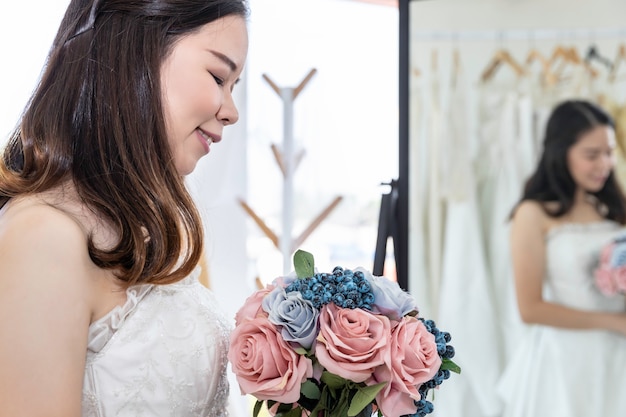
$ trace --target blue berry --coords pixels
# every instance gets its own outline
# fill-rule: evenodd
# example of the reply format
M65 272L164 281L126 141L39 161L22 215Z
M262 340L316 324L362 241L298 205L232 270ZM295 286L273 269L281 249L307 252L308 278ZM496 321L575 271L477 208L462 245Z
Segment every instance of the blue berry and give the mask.
M453 346L449 345L447 345L445 350L445 354L444 358L450 359L454 357L455 355L455 350Z

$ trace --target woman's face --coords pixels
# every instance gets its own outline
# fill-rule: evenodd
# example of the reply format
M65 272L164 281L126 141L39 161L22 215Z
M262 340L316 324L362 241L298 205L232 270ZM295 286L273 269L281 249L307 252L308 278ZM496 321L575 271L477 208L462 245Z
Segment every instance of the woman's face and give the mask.
M583 134L579 139L568 151L567 160L570 173L576 184L580 188L589 192L596 192L602 189L615 163L613 152L616 144L615 133L613 129L609 126L596 126L589 131Z
M199 30L176 41L170 54L163 63L161 69L161 81L165 119L169 142L177 171L181 175L186 175L192 172L200 158L209 153L211 145L221 140L224 127L238 121L238 112L233 100L232 91L240 76L246 59L248 47L247 27L244 18L231 14L203 26Z

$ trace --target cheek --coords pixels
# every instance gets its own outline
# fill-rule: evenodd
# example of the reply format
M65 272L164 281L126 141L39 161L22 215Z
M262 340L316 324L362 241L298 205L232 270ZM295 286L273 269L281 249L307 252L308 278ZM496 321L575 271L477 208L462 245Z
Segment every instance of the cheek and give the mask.
M219 109L220 103L221 92L215 88L201 83L188 83L183 90L179 90L179 105L177 110L180 122L185 123L185 130L194 129L211 119L215 117Z
M581 158L571 157L573 158L569 158L569 168L571 175L574 179L580 178L590 172L593 168L593 164L588 161Z
M169 118L173 128L180 127L180 123L196 123L190 129L194 129L212 114L216 113L219 106L219 100L221 93L215 84L212 85L206 74L196 71L183 71L175 74L176 76L168 78L167 88L164 93L165 97L165 102L166 114ZM189 125L184 128L189 130Z

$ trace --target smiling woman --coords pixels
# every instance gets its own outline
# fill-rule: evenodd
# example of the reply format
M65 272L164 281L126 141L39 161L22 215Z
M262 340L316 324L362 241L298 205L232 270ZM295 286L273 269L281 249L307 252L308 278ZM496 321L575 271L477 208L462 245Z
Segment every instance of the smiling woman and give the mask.
M606 297L594 287L592 275L602 247L611 241L626 224L626 200L614 175L615 123L603 109L588 101L568 100L555 107L548 120L543 143L543 150L535 171L527 181L522 196L513 213L510 239L517 303L522 320L533 325L521 340L520 346L504 374L501 391L505 404L503 416L551 415L585 415L622 416L626 407L626 400L620 394L624 379L623 370L626 365L626 301L623 297ZM577 375L585 374L585 384L580 384Z
M238 17L228 16L219 21L202 27L199 31L183 38L164 62L161 71L161 81L163 88L165 114L169 140L177 171L183 175L191 173L199 159L210 151L210 145L221 140L223 127L236 123L239 117L232 95L233 89L239 78L247 52L247 33L244 21Z
M247 3L243 0L197 0L155 1L71 0L51 48L41 78L0 160L0 405L0 416L103 416L108 415L195 416L225 416L228 394L226 371L229 325L211 292L198 281L198 263L203 250L203 228L199 212L183 180L222 137L224 128L238 121L238 113L231 93L243 69L247 54Z

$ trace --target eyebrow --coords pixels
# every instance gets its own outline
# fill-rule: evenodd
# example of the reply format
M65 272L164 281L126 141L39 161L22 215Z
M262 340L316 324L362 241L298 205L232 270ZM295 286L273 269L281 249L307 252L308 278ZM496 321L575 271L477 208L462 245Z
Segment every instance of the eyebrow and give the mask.
M237 70L237 66L233 60L232 60L227 56L219 52L212 50L208 49L210 50L206 50L222 61L227 65L228 65L231 70L231 71L235 72Z

